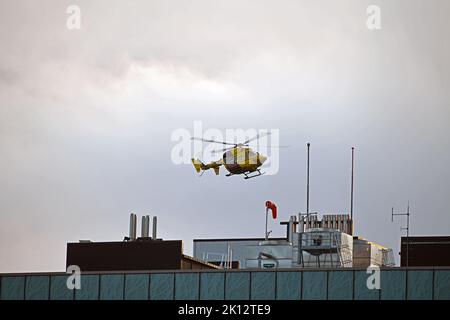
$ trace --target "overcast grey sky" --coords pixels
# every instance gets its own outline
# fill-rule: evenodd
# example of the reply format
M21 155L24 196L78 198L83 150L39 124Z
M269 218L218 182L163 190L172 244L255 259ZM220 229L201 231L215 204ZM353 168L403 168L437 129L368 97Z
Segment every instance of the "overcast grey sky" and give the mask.
M350 146L356 146L355 189L356 234L398 250L403 220L390 221L390 206L401 212L411 200L411 234L416 235L445 235L450 233L450 92L449 1L374 1L259 1L29 1L0 1L0 272L64 270L66 242L82 240L120 240L128 233L128 213L159 215L159 236L168 239L183 239L185 252L192 253L192 238L264 236L264 200L272 200L278 204L280 220L305 209L305 144L311 141L311 210L326 213L348 213L350 184ZM245 181L239 177L217 177L208 171L200 180L191 165L174 165L171 161L171 133L178 128L192 130L194 120L202 121L204 128L280 129L281 143L293 146L280 151L280 173ZM81 30L66 29L67 7L76 3L81 9ZM368 30L366 9L373 3L381 8L381 30ZM274 235L284 235L284 228L271 221Z

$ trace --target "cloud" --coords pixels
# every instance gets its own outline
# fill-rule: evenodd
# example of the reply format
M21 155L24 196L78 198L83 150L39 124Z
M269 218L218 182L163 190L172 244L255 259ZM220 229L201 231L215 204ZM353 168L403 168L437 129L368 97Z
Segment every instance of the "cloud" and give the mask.
M276 201L283 219L304 209L305 197L304 146L309 140L312 144L311 205L318 212L347 212L349 205L349 147L357 146L355 214L357 232L367 238L398 249L400 232L397 224L389 224L389 211L392 204L400 209L411 199L413 209L412 230L414 234L448 233L450 229L447 216L450 150L448 85L450 72L447 13L450 5L447 1L435 1L432 6L422 1L381 1L382 27L381 31L370 31L365 27L367 2L303 1L173 1L134 1L130 3L97 0L75 2L81 7L82 27L79 31L66 30L66 8L72 1L40 1L38 5L27 1L3 1L0 5L0 143L2 154L0 161L0 213L0 271L61 270L64 265L64 243L84 238L99 240L119 240L127 233L128 212L159 214L162 238L182 238L189 253L193 237L261 236L264 225L263 203L269 199ZM175 166L170 160L172 131L181 128L192 130L194 120L202 120L204 128L280 129L281 143L293 146L281 152L280 174L247 181L208 175L199 180L190 166ZM31 242L40 244L39 256L28 248ZM281 226L273 225L275 234L285 234Z

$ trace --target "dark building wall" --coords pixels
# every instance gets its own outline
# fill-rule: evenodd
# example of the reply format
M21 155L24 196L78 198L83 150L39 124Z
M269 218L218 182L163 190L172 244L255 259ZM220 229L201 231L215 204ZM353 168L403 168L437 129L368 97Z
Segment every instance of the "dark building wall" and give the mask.
M116 271L139 270L176 270L181 268L182 252L182 241L134 241L130 242L110 242L88 243L67 243L67 253L66 266L73 265L79 266L82 271Z
M434 266L450 266L450 236L420 236L418 237L409 237L408 266L412 267L417 266L417 267ZM401 266L406 266L407 256L407 237L401 237Z

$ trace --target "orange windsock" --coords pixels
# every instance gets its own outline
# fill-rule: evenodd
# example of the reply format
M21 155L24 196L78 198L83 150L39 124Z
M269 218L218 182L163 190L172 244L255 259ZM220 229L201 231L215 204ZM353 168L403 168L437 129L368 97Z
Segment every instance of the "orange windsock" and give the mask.
M265 207L271 210L273 219L276 219L277 217L277 208L275 204L276 203L274 203L270 201L266 201L265 205L267 206Z

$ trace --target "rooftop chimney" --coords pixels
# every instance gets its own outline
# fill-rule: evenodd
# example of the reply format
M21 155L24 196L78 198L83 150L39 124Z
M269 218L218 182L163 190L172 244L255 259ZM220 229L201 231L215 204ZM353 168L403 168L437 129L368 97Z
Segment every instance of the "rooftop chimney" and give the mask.
M131 213L130 215L130 219L129 236L130 240L132 241L136 240L136 236L137 222L137 218L135 214L133 213Z
M153 224L152 228L153 226L152 235L152 239L155 240L157 239L157 218L155 215L153 218Z
M141 231L141 237L144 238L148 238L149 236L149 230L150 218L147 214L147 216L142 216Z

